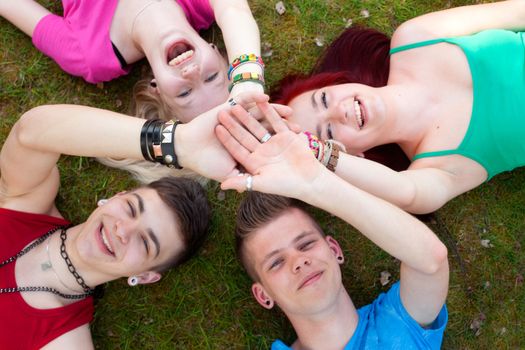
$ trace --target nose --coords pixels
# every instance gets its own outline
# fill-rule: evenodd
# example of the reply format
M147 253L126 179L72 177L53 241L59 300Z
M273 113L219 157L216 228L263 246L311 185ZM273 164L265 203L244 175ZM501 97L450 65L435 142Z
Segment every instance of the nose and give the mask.
M294 273L298 273L300 270L306 266L312 265L311 264L311 260L307 257L303 255L300 255L295 259L293 267L293 271Z
M194 63L193 63L182 68L181 73L182 77L188 79L193 79L198 76L200 75L200 69L198 65Z
M347 112L348 114L348 109L343 106L345 105L339 104L333 104L335 105L331 105L327 111L327 117L328 121L334 122L345 123L348 117Z
M115 224L115 236L120 240L122 244L127 244L133 232L137 231L136 230L134 222L131 220L118 220Z

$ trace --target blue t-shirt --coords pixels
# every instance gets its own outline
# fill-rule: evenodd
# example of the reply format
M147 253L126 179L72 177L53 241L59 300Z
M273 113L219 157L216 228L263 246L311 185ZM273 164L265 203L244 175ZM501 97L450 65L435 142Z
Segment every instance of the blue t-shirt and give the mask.
M445 304L436 319L430 327L423 328L410 316L402 304L399 292L399 282L396 282L387 293L382 293L372 303L357 310L359 317L358 325L352 337L343 350L365 349L369 350L376 349L397 349L401 350L422 349L440 349L448 316ZM276 340L272 345L271 350L287 350L291 349L280 340Z

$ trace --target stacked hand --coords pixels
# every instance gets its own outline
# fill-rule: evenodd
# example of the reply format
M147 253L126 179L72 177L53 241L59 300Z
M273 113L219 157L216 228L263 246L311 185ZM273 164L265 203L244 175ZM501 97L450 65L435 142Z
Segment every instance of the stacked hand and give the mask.
M216 133L218 138L234 159L242 165L250 175L237 176L231 177L222 182L222 189L234 189L240 192L251 189L263 192L298 198L308 189L321 172L323 168L313 155L309 148L307 139L305 135L296 133L297 129L284 121L275 108L266 102L258 102L257 106L269 123L275 134L269 138L269 131L249 113L240 106L219 113L219 124L216 128Z
M206 177L220 181L230 176L234 176L238 173L236 160L234 160L217 139L214 132L215 127L218 123L217 117L217 113L222 110L227 110L231 109L233 104L238 104L243 106L247 106L259 102L264 102L268 100L268 96L258 93L248 93L237 96L235 102L227 102L207 112L202 114L187 124L182 124L177 127L175 141L175 149L179 163L183 167L188 168Z

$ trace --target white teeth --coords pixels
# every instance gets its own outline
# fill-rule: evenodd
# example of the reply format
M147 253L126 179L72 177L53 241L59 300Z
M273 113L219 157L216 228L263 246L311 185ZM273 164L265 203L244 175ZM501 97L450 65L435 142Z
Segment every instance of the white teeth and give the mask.
M356 118L357 123L360 129L361 128L362 128L364 124L364 122L361 111L360 104L358 100L354 100L354 107Z
M179 64L183 61L190 57L194 54L194 52L193 50L189 50L185 52L172 59L168 64L171 66L174 66Z
M104 232L103 227L101 230L101 236L104 244L108 250L112 253L113 253L113 251L110 246L109 242Z

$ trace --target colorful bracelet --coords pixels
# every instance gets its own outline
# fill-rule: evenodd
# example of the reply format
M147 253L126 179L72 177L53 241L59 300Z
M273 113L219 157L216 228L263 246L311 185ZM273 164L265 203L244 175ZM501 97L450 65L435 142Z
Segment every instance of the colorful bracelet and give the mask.
M309 145L309 147L313 154L316 159L318 159L320 151L320 146L321 142L319 141L318 137L309 132L304 132L304 133L307 137Z
M178 162L174 147L175 137L175 129L180 122L169 121L169 123L159 119L153 119L145 122L141 130L140 139L141 152L144 158L145 159L152 162L158 162L169 167L174 167L178 169L182 169Z
M264 88L265 83L264 79L264 75L262 74L250 72L243 72L245 73L240 73L234 76L233 79L228 88L228 90L230 93L234 86L240 83L249 81L261 84Z
M231 77L234 70L247 63L253 63L257 64L261 67L263 71L265 66L263 61L262 58L252 53L253 54L243 54L233 60L229 68L228 73L228 79L231 80Z

